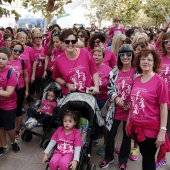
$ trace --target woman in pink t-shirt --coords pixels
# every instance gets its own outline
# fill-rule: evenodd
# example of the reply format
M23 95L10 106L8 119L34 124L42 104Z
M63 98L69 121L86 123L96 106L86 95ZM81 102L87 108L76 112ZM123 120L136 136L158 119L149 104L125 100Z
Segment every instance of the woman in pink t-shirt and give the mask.
M168 92L169 102L170 100L170 32L167 32L162 38L162 56L161 54L162 64L160 76L162 77L168 88ZM170 101L168 104L168 116L167 127L167 131L169 140L170 142ZM166 158L163 159L159 162L157 162L157 167L159 167L167 162Z
M168 90L165 83L161 77L157 74L160 70L161 62L159 55L153 50L146 49L142 51L135 59L136 72L142 75L137 77L134 81L133 87L131 93L131 99L129 121L127 128L128 134L130 134L133 139L137 141L142 155L142 166L143 170L156 170L155 157L156 152L158 148L165 143L165 139L167 120L167 103L169 102L167 90ZM159 151L162 151L161 147ZM163 152L165 153L166 148ZM162 158L162 155L159 157Z
M92 94L95 94L99 93L99 79L95 64L93 59L89 54L89 52L85 49L80 49L76 48L77 37L73 29L67 29L62 32L62 36L61 37L65 47L65 52L60 55L56 60L54 67L53 74L53 79L62 86L62 92L65 96L66 95L70 92L78 91L82 92L86 92L86 88L90 88L93 90Z
M18 83L16 92L17 94L17 104L16 121L16 130L15 128L16 134L16 139L20 138L19 137L19 133L21 128L22 122L22 107L24 99L24 97L27 97L28 95L28 73L27 66L24 60L19 58L22 53L23 53L24 49L23 45L18 41L17 40L13 40L10 47L11 53L11 55L8 64L9 67L13 69L16 74L16 75L18 79Z
M21 151L20 150L20 148L18 144L15 140L15 122L16 112L17 104L16 106L17 96L15 90L18 80L14 71L7 66L8 60L10 56L10 51L5 46L4 48L0 48L0 155L1 155L6 151L7 151L9 147L8 147L6 139L6 133L7 133L10 139L11 144L14 151L15 152Z
M55 170L59 168L59 169L64 170L73 169L71 170L76 170L77 165L79 161L80 154L82 143L82 139L79 130L74 127L77 123L78 119L77 117L78 112L65 108L65 109L62 114L63 120L63 126L59 127L53 135L49 144L44 152L43 158L42 161L44 164L48 159L48 154L51 152L55 145L57 145L57 146L51 159L49 163L50 170Z
M44 71L45 60L44 47L42 47L42 33L38 32L34 32L36 33L32 33L32 39L33 47L32 47L33 49L36 61L36 67L33 73L32 72L33 82L35 79L35 90L37 98L38 99L36 103L35 101L35 105L38 105L40 102L40 97L42 92L41 87L42 78Z
M105 35L101 33L96 33L98 34L94 34L90 40L89 43L90 49L92 50L96 47L105 48L103 47L106 39ZM116 66L116 58L115 54L111 51L106 49L104 49L104 55L105 53L103 63L107 65L112 68L115 66ZM92 54L92 51L89 53Z
M134 57L134 52L132 47L128 44L125 44L120 47L118 54L118 58L117 63L118 69L114 69L110 72L110 76L108 88L108 96L112 103L111 107L116 108L114 112L113 112L111 116L113 120L112 124L110 124L111 129L107 131L107 140L105 152L105 159L100 163L100 167L105 169L108 165L114 161L114 143L118 128L122 120L123 122L123 138L120 150L119 157L119 168L122 170L126 170L127 162L129 158L130 151L131 145L131 141L130 137L126 134L126 130L125 129L128 117L129 109L130 98L131 86L132 88L135 73L134 68L133 70L132 65ZM107 123L108 125L108 122L106 118Z
M52 73L54 68L54 64L56 60L57 57L64 52L64 50L61 40L61 33L57 30L59 29L54 29L51 34L50 41L46 46L45 49L45 56L46 54L45 62L45 67L43 77L48 79L52 77Z

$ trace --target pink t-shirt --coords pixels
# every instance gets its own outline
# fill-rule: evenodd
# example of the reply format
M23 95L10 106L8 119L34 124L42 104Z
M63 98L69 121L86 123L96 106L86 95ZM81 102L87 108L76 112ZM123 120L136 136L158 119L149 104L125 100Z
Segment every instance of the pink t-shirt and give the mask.
M102 65L97 67L97 70L99 74L99 88L100 94L98 94L98 100L107 99L108 99L107 93L108 89L107 88L109 80L109 74L112 69L112 68L103 63Z
M8 67L6 68L2 71L0 71L0 91L5 91L8 85L9 86L16 87L16 86L18 82L18 80L16 76L15 72L12 72L12 73L8 80L7 79L8 70L11 68ZM17 107L16 100L17 102L17 98L15 90L14 90L13 94L9 97L1 97L0 95L0 109L7 110L11 110L16 108Z
M161 56L162 62L162 66L160 76L162 77L166 84L168 88L168 92L169 100L170 102L170 58L169 58L165 56ZM168 103L168 108L170 108L170 103Z
M65 130L63 126L61 127L59 127L55 133L53 135L51 139L52 140L56 141L57 143L57 147L56 152L64 154L74 154L74 148L77 146L82 146L82 140L81 135L78 129L74 128L72 130L69 134L65 134Z
M13 69L16 74L17 78L18 78L18 82L17 89L21 89L21 88L25 87L24 72L25 69L26 71L27 67L25 60L24 63L24 67L23 69L22 62L23 59L18 58L17 60L9 60L8 65L9 67Z
M141 76L137 77L134 81L134 83L131 92L131 101L130 118L135 121L138 122L145 122L160 121L160 104L163 103L168 103L169 99L168 98L168 94L167 92L168 90L166 85L162 78L157 74L155 72L155 74L150 80L145 83L142 83L141 80ZM144 132L146 137L155 138L157 137L157 130L145 129L144 128Z
M42 105L41 112L43 113L47 113L47 112L51 114L52 115L54 111L55 106L56 108L57 103L55 101L51 102L46 101L48 100L43 100Z
M35 77L39 77L38 78L43 76L44 71L45 57L44 51L44 47L42 47L42 48L38 50L33 47L32 46L33 49L36 61L37 65L36 63L36 70ZM39 59L42 58L44 59Z
M124 28L118 28L114 26L110 28L108 36L111 40L115 34L125 34L125 32Z
M120 70L119 71L116 81L116 90L117 94L123 101L125 105L129 105L130 103L130 94L131 90L134 80L133 80L134 78L135 70L132 68L126 72L124 72ZM116 106L116 111L114 117L116 120L120 120L127 121L128 113L129 115L129 110L125 110L125 109L117 105Z
M35 58L34 52L32 48L28 46L25 46L24 51L21 55L20 58L24 59L27 65L28 71L28 76L29 82L31 80L32 72L32 67L33 63L36 59Z
M87 50L82 48L83 49L76 49L81 51L80 52L78 56L75 60L71 60L67 58L65 53L62 53L56 60L54 67L53 76L52 76L55 81L59 77L65 80L68 83L74 84L76 87L77 91L84 92L86 92L86 87L90 87L93 86L92 75L96 73L97 73L96 65L94 62L93 58L92 58ZM68 94L68 89L64 87L62 87L62 90L63 94Z

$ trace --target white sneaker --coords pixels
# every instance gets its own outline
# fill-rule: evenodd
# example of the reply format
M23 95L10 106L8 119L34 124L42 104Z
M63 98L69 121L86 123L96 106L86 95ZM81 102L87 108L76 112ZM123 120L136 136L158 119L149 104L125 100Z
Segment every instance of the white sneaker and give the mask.
M41 100L37 100L34 105L34 106L38 106L40 104Z
M28 129L30 129L30 130L37 126L37 120L33 119L35 120L28 125Z
M29 128L28 127L28 125L33 122L35 121L35 119L31 117L25 122L25 127Z

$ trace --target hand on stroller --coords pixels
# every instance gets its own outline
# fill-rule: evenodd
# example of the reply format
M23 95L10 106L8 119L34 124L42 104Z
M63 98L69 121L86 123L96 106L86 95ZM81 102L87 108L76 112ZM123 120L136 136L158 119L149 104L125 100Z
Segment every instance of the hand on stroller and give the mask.
M76 86L73 84L67 83L66 86L70 92L72 92L76 91Z
M75 170L77 166L78 162L75 160L73 160L69 165L69 170Z
M45 152L42 159L42 162L43 164L47 162L48 160L48 156Z

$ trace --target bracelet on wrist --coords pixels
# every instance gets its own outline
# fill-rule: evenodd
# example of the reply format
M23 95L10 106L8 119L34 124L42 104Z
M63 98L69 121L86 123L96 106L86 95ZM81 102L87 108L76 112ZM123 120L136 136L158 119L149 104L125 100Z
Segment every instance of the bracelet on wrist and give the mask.
M161 130L167 131L167 128L165 127L160 127L160 131Z
M64 85L65 88L67 88L67 84L69 83L65 82Z

